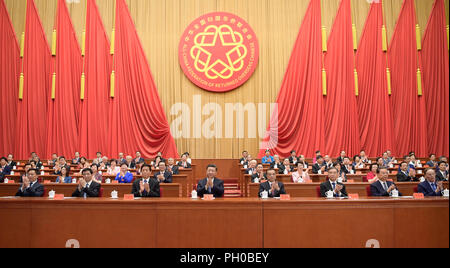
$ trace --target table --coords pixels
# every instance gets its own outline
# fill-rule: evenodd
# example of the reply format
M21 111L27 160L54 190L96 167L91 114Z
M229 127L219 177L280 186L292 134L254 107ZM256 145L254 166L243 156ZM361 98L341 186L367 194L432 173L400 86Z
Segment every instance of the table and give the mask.
M155 198L126 201L122 199L114 200L107 198L79 198L63 200L50 200L46 198L0 198L0 247L65 247L68 240L75 239L82 248L95 247L141 247L184 248L189 247L212 248L313 247L365 247L368 240L376 239L382 247L449 247L449 198L427 198L423 200L374 198L366 198L359 200L328 200L321 198L295 198L287 201L252 198L217 199L212 201L194 200L187 198Z
M118 195L122 197L125 194L131 194L132 188L132 184L102 184L101 188L103 189L103 197L110 197L113 190L118 191ZM70 197L77 187L77 184L59 184L51 183L49 184L44 184L45 192L46 190L45 196L48 197L48 191L54 190L58 194L64 194L65 197ZM177 183L165 184L160 184L160 189L163 197L182 197L181 185ZM14 196L17 192L20 187L20 184L0 184L0 197L10 196Z
M285 189L287 194L289 194L293 197L318 197L317 189L320 185L320 183L284 183ZM368 183L345 183L347 194L359 194L360 197L367 197L367 188L371 185ZM400 192L405 196L412 196L416 187L418 186L419 182L401 182L396 184ZM258 197L259 189L259 184L255 183L251 183L249 186L249 191L250 197ZM444 183L444 188L448 189L449 185L448 182Z

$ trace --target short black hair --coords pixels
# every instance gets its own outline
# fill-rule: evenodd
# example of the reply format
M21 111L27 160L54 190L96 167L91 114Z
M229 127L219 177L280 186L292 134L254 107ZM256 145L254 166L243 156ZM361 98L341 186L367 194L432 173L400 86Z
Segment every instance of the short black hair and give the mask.
M263 164L262 163L258 163L257 166L258 167L259 166L263 166Z
M436 154L433 154L433 153L429 155L429 157L436 156Z
M5 157L1 157L0 160L3 160L7 161L7 158Z
M274 171L275 175L277 174L276 170L274 168L270 168L266 171L267 175L269 171Z
M39 173L38 170L39 169L32 168L28 170L27 175L30 171L34 171L37 175Z
M90 172L91 176L93 173L93 172L91 168L86 168L82 170L82 174L84 174L86 172Z
M316 158L316 160L317 160L324 158L320 155L319 154Z
M103 154L101 152L97 152L96 154Z
M152 172L152 167L149 165L148 164L144 164L141 168L141 172L144 167L148 167L150 172L151 170Z
M63 159L65 160L67 159L63 156L60 156L59 159Z
M409 164L407 162L403 161L400 163L400 167L401 166L404 164Z
M377 172L378 175L381 171L382 170L387 170L389 173L389 169L387 167L381 166L383 167L378 167Z
M439 161L438 164L439 167L441 164L446 164L447 166L447 162L443 161Z
M207 170L210 168L215 168L216 171L218 171L218 170L217 166L213 164L209 164L206 169Z
M314 153L316 154L320 153L320 150L319 150Z
M119 166L122 167L123 165L127 166L128 169L128 164L124 163L123 163Z
M336 172L339 172L337 168L336 167L332 167L328 169L328 173L330 170L336 170Z

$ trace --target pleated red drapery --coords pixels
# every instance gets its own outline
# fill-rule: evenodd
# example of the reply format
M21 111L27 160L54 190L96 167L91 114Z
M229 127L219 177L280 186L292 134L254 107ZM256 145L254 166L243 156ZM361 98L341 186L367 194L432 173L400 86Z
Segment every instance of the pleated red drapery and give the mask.
M423 77L424 93L426 104L426 111L428 147L428 153L434 153L440 155L449 155L449 56L446 29L445 6L443 0L436 0L430 17L427 26L423 39L421 55L423 70L422 69Z
M1 35L0 42L0 62L2 63L0 66L0 94L2 102L0 106L0 113L1 117L0 124L0 156L6 156L7 154L14 153L16 118L17 102L19 85L20 65L20 49L16 37L4 0L0 0L0 31Z
M325 140L326 148L325 153L334 156L339 155L340 151L345 149L348 155L358 155L361 149L359 135L358 110L356 100L354 77L354 55L352 26L351 5L350 0L342 0L331 31L328 43L328 50L325 59L325 67L327 74L327 95L324 99L325 121Z
M427 155L426 130L425 99L418 94L417 71L419 67L418 54L416 43L416 18L415 13L414 0L404 0L400 14L389 50L389 54L392 82L392 112L394 116L395 151L398 155L402 156L407 154L411 151L415 151L416 155L424 157Z
M49 98L48 117L47 153L45 157L50 158L52 153L69 157L73 156L78 149L78 131L80 98L80 82L82 63L81 51L77 39L66 4L64 0L58 0L56 31L57 33L55 68L56 77L55 100Z
M80 154L91 159L96 157L96 152L107 153L108 144L108 135L110 116L108 115L110 98L109 97L111 64L110 45L95 0L87 0L85 60L84 70L85 74L85 94L84 99L81 103L80 113L79 136L79 146ZM117 155L111 155L112 158Z
M379 156L388 149L392 150L395 156L392 118L392 116L387 85L386 62L386 56L382 49L382 40L383 12L381 3L372 3L370 9L358 49L356 63L359 80L359 95L358 99L359 121L361 145L368 155L373 156Z
M324 124L322 90L322 58L321 15L320 0L311 0L299 32L277 100L278 109L272 115L270 123L267 132L266 137L261 144L259 157L263 156L264 152L267 148L272 149L272 153L282 156L287 156L291 150L295 150L304 154L308 157L312 157L316 150L324 150Z
M50 51L35 4L33 0L27 0L24 52L23 67L24 78L23 99L18 102L16 134L15 149L16 159L28 159L30 152L35 152L41 157L46 154L47 126L46 122L47 118L49 90L51 85L51 79L50 72L52 65Z
M111 103L109 116L111 120L109 132L109 155L116 155L120 152L133 155L138 149L144 157L154 157L160 151L167 157L178 157L177 151L163 107L147 61L127 6L124 0L116 0L115 49L113 70L115 71L115 79L114 98Z

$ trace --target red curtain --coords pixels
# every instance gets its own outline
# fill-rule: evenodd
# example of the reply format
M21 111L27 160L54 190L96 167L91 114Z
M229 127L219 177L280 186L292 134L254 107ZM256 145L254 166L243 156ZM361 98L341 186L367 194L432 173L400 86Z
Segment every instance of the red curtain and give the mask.
M85 57L85 63L84 67L85 77L85 94L84 99L81 103L81 107L79 131L79 146L80 154L91 159L96 157L96 151L104 152L108 151L107 140L109 126L110 116L108 115L110 98L109 98L111 63L110 46L95 0L87 0L86 34ZM115 158L115 155L110 156Z
M382 3L372 3L366 23L362 35L357 54L356 64L359 77L359 90L358 105L361 146L369 156L379 156L388 149L392 150L395 155L392 117L387 85L386 62L386 56L382 49L382 26L383 24Z
M138 149L144 157L154 157L160 150L166 157L178 157L177 151L163 107L147 61L127 6L124 0L117 0L116 4L115 41L115 50L113 70L115 71L115 96L111 103L109 116L111 121L109 133L109 155L116 155L120 152L133 155Z
M261 144L259 157L264 156L264 150L268 148L272 149L272 154L277 154L284 157L290 155L290 150L295 150L304 154L308 157L313 157L315 150L324 150L324 125L322 87L322 58L321 15L320 0L311 0L299 32L277 100L278 110L273 113L271 119L270 126L267 131L266 137Z
M15 152L16 159L27 159L31 152L35 152L42 157L46 155L47 126L46 122L49 91L51 84L50 70L52 69L51 55L47 40L33 0L28 0L26 14L25 38L23 68L24 78L23 99L18 102L17 117Z
M389 50L389 55L392 80L392 94L391 98L392 104L392 112L394 116L394 120L395 150L398 155L402 156L407 154L411 151L415 151L417 156L423 157L427 156L425 98L418 95L417 72L419 65L418 56L419 56L416 44L416 17L415 13L414 0L404 0L400 14Z
M427 124L426 125L428 137L428 153L434 153L440 155L449 155L449 56L446 29L445 4L443 0L436 0L424 35L421 56L423 68L423 80L426 105Z
M1 117L0 124L0 156L6 156L7 154L14 153L16 118L16 114L18 97L20 66L20 52L15 33L5 4L3 0L0 0L0 31L1 35L0 44L0 62L2 63L0 66L0 94L2 102L0 106L0 113Z
M351 5L350 0L342 0L328 42L328 51L325 58L325 68L327 72L327 95L324 99L325 121L325 136L326 148L325 153L336 157L344 148L349 156L359 154L361 148L360 144L358 118L358 111L356 99L354 77L354 64L355 58L353 44L352 26Z
M46 157L50 159L52 152L69 157L73 156L78 149L78 129L80 96L80 82L82 63L81 52L65 1L63 0L58 0L56 30L57 34L56 59L55 71L56 75L55 100L49 98L48 115L48 120L47 153Z

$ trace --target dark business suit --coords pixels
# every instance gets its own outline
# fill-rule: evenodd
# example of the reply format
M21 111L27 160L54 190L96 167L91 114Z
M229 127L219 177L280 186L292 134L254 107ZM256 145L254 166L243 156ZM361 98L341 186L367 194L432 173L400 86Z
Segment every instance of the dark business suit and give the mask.
M435 190L433 190L430 184L430 182L426 181L424 181L418 185L418 192L424 194L424 196L442 196L442 194L440 190L437 194ZM437 185L435 181L435 186L437 190Z
M140 159L136 158L132 161L134 164L134 166L139 165L137 164L145 163L145 160L142 158L138 158Z
M151 177L148 181L150 193L144 190L141 195L140 190L140 183L143 179L135 180L132 186L132 191L131 193L136 197L160 197L160 185L159 181Z
M166 171L165 173L164 171L164 181L160 182L163 183L172 183L172 174L170 172ZM155 179L159 181L157 177L159 175L163 173L161 171L154 173L154 179Z
M3 166L2 172L0 174L0 181L2 184L6 175L10 175L11 173L12 168L7 163L4 168Z
M318 171L322 169L321 168L325 166L325 171L327 171L325 163L324 163L321 165L320 165L317 163L313 165L312 168L313 174L318 174ZM323 175L323 172L322 173Z
M271 189L270 183L268 180L267 182L261 183L260 186L258 195L259 195L260 198L263 191L267 191L268 193L268 197L272 197L270 198L276 197L280 197L281 194L286 194L285 188L283 183L277 181L273 183L278 183L280 190L273 192L269 192Z
M446 171L445 170L444 175L442 174L440 170L436 171L436 180L439 181L446 181L447 179L448 172Z
M214 178L213 184L213 188L209 189L206 188L207 180L207 178L204 179L199 181L197 187L197 192L198 196L202 197L206 194L213 194L215 198L216 197L223 197L224 193L224 183L221 179Z
M334 192L331 182L332 181L326 181L320 185L320 192L322 197L326 197L326 193L329 191L333 191L334 198L335 197L346 197L348 196L345 185L336 181L336 186L339 185L343 186L342 190L341 191L340 190L341 194L340 196Z
M178 175L179 173L179 166L175 165L174 165L170 168L172 168L172 174L174 175Z
M178 161L178 166L181 167L190 169L188 168L192 168L191 164L187 162L184 164L183 163L181 160L179 163Z
M251 182L253 183L257 177L261 182L261 180L260 175L257 173L256 173L252 175L251 178ZM264 172L263 176L263 180L267 180L267 176Z
M73 192L72 197L84 197L84 193L86 193L86 196L89 197L99 197L99 194L101 186L100 184L95 182L96 181L91 180L89 187L89 188L86 187L81 189L81 192L77 187L75 191Z
M31 183L30 182L31 187L26 188L23 192L21 189L22 189L22 184L16 195L16 196L27 197L43 197L44 193L44 186L38 183L36 179L36 182L31 185Z
M12 168L15 166L17 166L17 163L14 161L12 161L9 163L6 164L8 165Z
M352 165L348 165L348 169L345 165L341 165L341 170L346 174L350 174L352 170L355 171L354 166Z
M372 196L390 196L390 195L383 187L380 181L376 181L376 182L370 185L370 188ZM386 180L387 188L391 187L394 183ZM399 196L403 196L402 195L399 191Z
M135 169L136 167L136 165L134 161L133 161L130 163L125 162L126 165L127 163L128 168L131 169Z
M414 179L413 177L409 176L410 175L403 173L401 170L399 173L398 171L397 177L397 181L400 182L406 182L413 181Z

